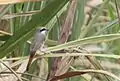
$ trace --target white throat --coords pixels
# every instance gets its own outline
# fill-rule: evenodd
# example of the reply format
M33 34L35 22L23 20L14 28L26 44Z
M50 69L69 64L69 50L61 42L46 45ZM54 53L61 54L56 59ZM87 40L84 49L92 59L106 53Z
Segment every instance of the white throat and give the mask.
M46 31L42 31L41 34L45 35L46 33Z

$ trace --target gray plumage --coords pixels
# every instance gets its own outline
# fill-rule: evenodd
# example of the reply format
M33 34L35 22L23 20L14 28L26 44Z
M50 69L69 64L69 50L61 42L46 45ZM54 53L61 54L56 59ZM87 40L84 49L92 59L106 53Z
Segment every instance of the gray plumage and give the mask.
M45 40L45 34L40 33L40 29L37 29L37 30L34 36L33 35L33 40L32 40L30 48L30 52L33 51L38 51L36 50L41 49L41 47L43 44Z
M45 40L46 34L48 30L44 28L37 28L32 40L30 47L30 55L27 67L27 72L32 61L36 51L38 50L42 50L41 49L43 45Z

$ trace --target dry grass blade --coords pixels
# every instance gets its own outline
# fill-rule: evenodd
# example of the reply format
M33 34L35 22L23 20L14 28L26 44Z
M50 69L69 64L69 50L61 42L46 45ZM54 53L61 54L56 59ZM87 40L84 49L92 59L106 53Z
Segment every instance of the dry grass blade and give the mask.
M58 76L67 72L71 65L72 63L73 65L74 57L66 56L67 57L62 57L61 61L58 66L59 68L57 71L55 76Z
M11 4L15 3L19 3L31 1L31 2L36 1L43 1L41 0L0 0L0 5Z
M61 79L67 78L70 77L84 74L89 73L98 73L110 76L114 78L119 81L120 81L120 78L113 74L109 72L102 70L93 70L89 69L91 70L80 70L72 72L68 72L59 76L56 76L49 81L55 81Z
M76 0L71 0L70 5L68 10L68 14L67 14L65 22L63 25L61 32L60 37L58 41L59 44L61 44L65 43L68 39L68 38L71 33L71 31L73 23L74 15L76 7ZM58 65L62 65L60 63L61 59L62 58L53 58L52 65L52 67L50 68L52 68L49 74L48 75L47 80L50 81L48 80L55 76L56 73L59 68L58 69ZM64 66L60 66L62 67ZM62 51L62 50L61 49L61 51ZM57 72L57 74L58 74L58 73ZM60 74L60 73L59 72L59 74Z
M23 12L19 13L15 13L9 14L4 15L1 19L4 19L2 20L6 19L10 19L18 17L27 16L31 16L35 14L40 12L42 10L36 10L34 11L30 11L22 13Z
M43 80L47 80L43 78L32 74L26 73L16 72L17 74L21 74L33 77ZM6 71L7 72L2 72L0 73L2 77L2 74L14 74L12 72Z
M1 63L5 66L16 76L19 81L23 81L21 78L21 76L20 78L14 70L11 69L13 68L11 68L4 63L4 62L0 60Z
M95 57L89 56L85 56L88 60L95 68L100 70L104 70L104 69L100 63L99 63ZM103 76L106 80L107 81L111 81L111 80L108 76L104 75ZM83 53L89 53L87 54L91 53L87 51L88 50L83 49Z

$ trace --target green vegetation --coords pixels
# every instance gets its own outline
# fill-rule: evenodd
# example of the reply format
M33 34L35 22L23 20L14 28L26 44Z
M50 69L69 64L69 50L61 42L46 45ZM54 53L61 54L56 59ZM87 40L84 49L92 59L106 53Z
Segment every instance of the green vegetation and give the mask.
M120 35L119 31L120 27L120 17L118 12L120 8L120 0L104 0L99 3L94 0L64 0L41 0L43 1L32 2L28 2L11 4L2 6L0 12L0 20L1 18L0 25L1 23L0 30L0 69L1 79L5 81L19 81L17 80L24 81L46 81L49 73L51 77L51 81L60 79L64 79L64 81L120 81L119 74L120 76L120 55L119 57L120 51ZM38 50L34 59L30 67L29 72L25 72L28 61L29 53L30 42L33 35L37 27L45 27L49 29L49 32L46 39L45 44L45 55ZM53 61L53 57L58 57L59 62L54 64ZM52 70L56 72L56 76L52 76L50 72L54 73ZM57 69L52 66L55 65L59 68L56 70ZM3 75L7 73L7 76Z

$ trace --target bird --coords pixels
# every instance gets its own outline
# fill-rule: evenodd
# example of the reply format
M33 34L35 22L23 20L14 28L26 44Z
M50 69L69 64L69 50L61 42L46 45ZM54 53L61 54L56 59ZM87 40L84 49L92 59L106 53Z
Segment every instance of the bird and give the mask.
M26 71L28 71L31 63L34 57L37 50L41 50L41 49L43 46L45 41L46 35L48 31L48 29L44 27L40 27L42 28L37 28L35 33L31 42L30 49L30 54L27 66Z

